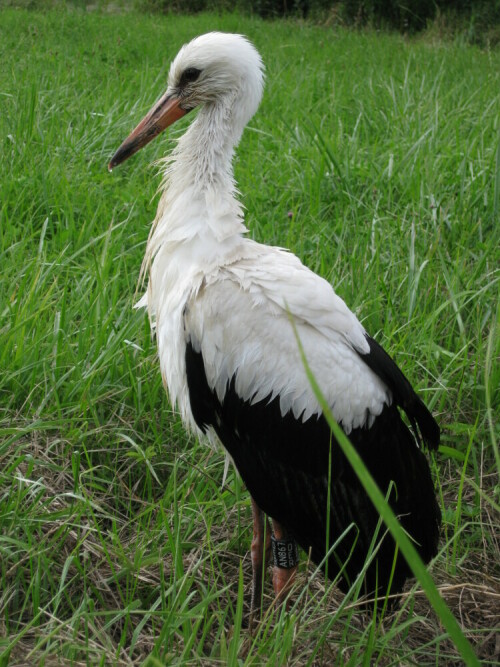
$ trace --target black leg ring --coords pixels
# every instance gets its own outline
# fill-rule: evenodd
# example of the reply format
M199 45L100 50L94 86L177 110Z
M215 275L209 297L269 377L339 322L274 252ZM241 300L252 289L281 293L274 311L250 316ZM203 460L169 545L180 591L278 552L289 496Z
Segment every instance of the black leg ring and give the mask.
M293 538L285 539L278 539L272 534L271 539L274 564L278 567L286 569L290 569L294 567L298 564L299 560L297 543Z

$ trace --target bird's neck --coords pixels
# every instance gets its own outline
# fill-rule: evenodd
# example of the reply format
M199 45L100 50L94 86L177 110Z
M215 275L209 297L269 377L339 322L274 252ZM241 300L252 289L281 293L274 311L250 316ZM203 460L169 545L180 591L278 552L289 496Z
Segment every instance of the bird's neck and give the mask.
M233 236L238 236L247 231L243 223L242 207L236 196L237 192L233 174L232 161L235 147L239 140L243 128L235 120L231 103L215 105L208 105L202 108L165 163L164 178L155 226L165 240L178 243L191 241L197 237L203 239L211 235L218 244Z
M219 267L232 262L241 257L245 243L242 235L248 231L244 225L242 206L238 200L233 174L232 161L234 150L243 130L231 116L231 108L212 108L207 106L200 109L197 117L183 136L170 156L165 160L164 177L161 188L162 192L156 217L151 230L141 273L149 275L148 301L151 312L158 312L158 295L180 293L181 284L192 285Z

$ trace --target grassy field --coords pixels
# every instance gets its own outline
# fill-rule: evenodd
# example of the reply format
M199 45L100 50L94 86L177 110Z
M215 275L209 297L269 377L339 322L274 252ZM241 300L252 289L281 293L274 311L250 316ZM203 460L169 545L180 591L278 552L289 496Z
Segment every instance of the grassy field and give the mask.
M234 15L178 18L54 11L46 13L5 10L0 12L0 646L0 667L19 665L458 665L464 662L418 585L409 585L400 606L378 623L359 611L355 594L344 597L303 562L289 612L272 608L270 585L264 619L252 637L244 627L248 596L251 517L248 495L231 469L223 487L224 455L189 439L165 398L146 315L133 310L138 276L159 183L152 162L169 150L185 121L110 175L105 168L111 154L164 88L169 61L188 38L213 29L246 33L258 47L268 68L264 103L243 137L235 167L253 238L292 248L304 262L327 278L412 380L442 425L442 446L431 462L443 513L441 550L430 572L481 662L494 665L500 659L499 398L500 134L500 53L384 34L332 31L293 22L267 23Z

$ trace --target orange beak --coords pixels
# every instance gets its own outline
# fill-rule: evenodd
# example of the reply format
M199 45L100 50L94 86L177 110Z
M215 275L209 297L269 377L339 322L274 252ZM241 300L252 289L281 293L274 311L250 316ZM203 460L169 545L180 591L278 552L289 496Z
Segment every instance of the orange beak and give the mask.
M140 149L151 141L170 125L186 114L188 110L182 109L180 106L181 100L175 96L165 93L121 145L112 158L108 165L109 171L126 160Z

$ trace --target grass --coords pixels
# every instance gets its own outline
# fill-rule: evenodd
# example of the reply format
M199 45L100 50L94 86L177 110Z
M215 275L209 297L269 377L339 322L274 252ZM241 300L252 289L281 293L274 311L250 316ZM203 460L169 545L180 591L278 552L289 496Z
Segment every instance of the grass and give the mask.
M499 402L500 118L500 53L422 39L413 42L394 35L329 30L293 22L268 23L238 16L156 17L63 11L31 12L9 9L0 12L0 142L0 524L0 665L355 665L458 665L459 652L418 586L409 585L401 606L378 623L360 612L355 591L345 598L304 562L288 613L273 609L268 586L265 616L253 637L244 629L249 577L250 508L247 494L231 469L223 486L224 457L187 436L164 395L146 315L131 308L159 180L150 164L171 146L168 136L151 144L111 176L105 169L110 155L164 88L168 63L185 40L211 29L244 32L256 43L268 68L264 103L244 135L235 166L252 236L261 241L292 248L310 267L326 277L409 376L443 426L442 446L431 462L444 517L440 554L431 568L433 579L481 662L496 664L500 602L498 406ZM179 122L169 139L186 127Z

